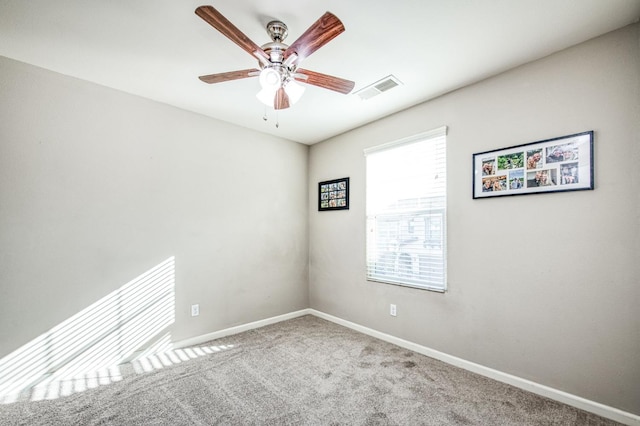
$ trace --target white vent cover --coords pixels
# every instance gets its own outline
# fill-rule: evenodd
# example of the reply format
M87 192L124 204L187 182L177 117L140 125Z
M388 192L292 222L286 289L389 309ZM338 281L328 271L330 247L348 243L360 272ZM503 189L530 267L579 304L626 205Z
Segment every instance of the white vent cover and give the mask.
M362 100L366 100L378 95L402 84L394 75L390 75L374 83L353 93L359 96Z

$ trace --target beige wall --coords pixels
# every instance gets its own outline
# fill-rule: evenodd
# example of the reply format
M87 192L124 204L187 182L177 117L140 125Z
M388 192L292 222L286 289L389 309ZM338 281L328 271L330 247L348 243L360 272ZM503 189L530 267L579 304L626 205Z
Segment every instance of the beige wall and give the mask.
M441 97L311 147L309 193L310 240L310 304L312 308L477 363L640 415L640 317L639 252L640 76L639 25L634 25ZM365 281L365 161L362 149L442 126L448 126L448 291L444 294ZM471 194L473 153L590 130L595 130L595 190L473 200ZM350 176L350 211L317 212L317 181ZM389 303L397 304L397 318L389 315ZM369 102L383 101L383 94Z
M0 57L0 358L110 293L171 256L175 256L175 323L168 330L175 341L308 307L307 232L307 146L264 135L195 114ZM188 308L198 302L202 314L192 318Z

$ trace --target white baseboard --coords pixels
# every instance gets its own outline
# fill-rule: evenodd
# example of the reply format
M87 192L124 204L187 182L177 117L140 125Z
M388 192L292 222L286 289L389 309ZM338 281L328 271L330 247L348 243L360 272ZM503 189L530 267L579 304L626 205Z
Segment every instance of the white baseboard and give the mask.
M281 315L261 320L241 325L221 330L214 332L175 342L172 345L174 349L184 348L185 347L199 345L206 342L250 330L266 326L272 324L291 319L310 314L312 310L308 309L301 310Z
M571 406L630 426L640 426L640 416L565 392L478 364L399 338L393 336L310 308L310 314L396 345L481 375L522 389Z
M173 343L174 349L197 345L216 339L302 316L310 314L407 349L467 370L539 395L574 407L630 426L640 426L640 416L559 390L478 364L408 341L313 309L305 309L261 320L242 325L221 330Z

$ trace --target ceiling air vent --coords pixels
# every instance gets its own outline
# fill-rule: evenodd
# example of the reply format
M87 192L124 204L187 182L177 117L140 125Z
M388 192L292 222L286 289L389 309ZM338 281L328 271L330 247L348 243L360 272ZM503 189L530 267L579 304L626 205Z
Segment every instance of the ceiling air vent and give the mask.
M390 75L372 84L357 91L353 93L357 95L363 100L366 100L371 98L402 84L397 78L392 75Z

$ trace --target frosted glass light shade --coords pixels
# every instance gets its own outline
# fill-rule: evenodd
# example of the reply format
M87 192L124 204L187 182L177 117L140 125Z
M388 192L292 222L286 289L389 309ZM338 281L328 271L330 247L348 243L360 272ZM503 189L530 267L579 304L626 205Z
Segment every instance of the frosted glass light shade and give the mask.
M293 80L289 80L286 84L284 89L287 94L289 98L290 105L295 104L302 96L305 90L304 86L298 83Z
M281 77L279 73L275 70L271 68L264 68L260 73L259 77L259 81L262 88L265 89L277 90L281 85Z
M277 89L273 90L267 88L263 88L261 91L256 94L256 97L264 104L269 107L273 107L274 106L275 96L277 92Z

